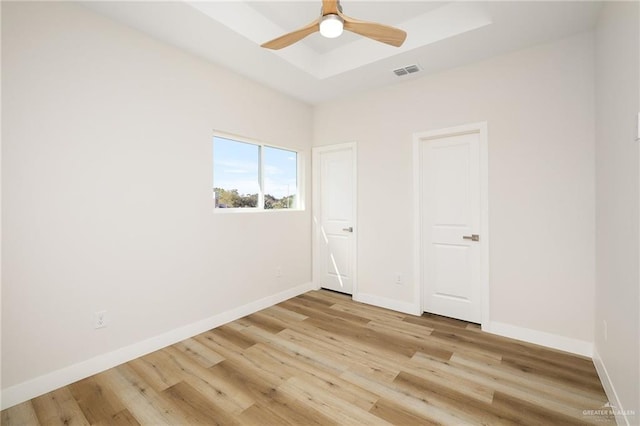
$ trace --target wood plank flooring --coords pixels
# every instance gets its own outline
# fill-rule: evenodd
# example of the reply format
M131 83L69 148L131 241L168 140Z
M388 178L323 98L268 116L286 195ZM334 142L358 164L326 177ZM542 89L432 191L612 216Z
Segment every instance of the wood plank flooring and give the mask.
M601 410L607 400L591 360L581 357L484 333L476 325L433 315L411 316L354 302L347 296L322 290L307 293L179 343L8 409L1 412L2 425L284 425L508 425L512 424L543 425L616 424L611 416L589 414L588 410Z

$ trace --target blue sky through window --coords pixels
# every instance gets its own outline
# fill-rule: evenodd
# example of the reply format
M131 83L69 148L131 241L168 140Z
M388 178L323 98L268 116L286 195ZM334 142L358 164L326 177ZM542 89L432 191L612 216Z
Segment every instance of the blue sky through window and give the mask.
M297 193L297 154L294 152L276 148L268 147L264 147L263 151L264 159L264 192L273 196L277 199Z
M257 194L259 190L259 154L260 146L215 136L214 138L213 161L214 167L213 186L230 191L236 188L241 195L252 194ZM297 193L297 152L265 146L262 151L264 168L263 172L265 194L269 194L278 199L290 195Z
M213 157L214 163L214 187L218 187L230 191L236 188L240 194L257 194L259 190L258 169L259 171L259 146L218 137L215 136Z

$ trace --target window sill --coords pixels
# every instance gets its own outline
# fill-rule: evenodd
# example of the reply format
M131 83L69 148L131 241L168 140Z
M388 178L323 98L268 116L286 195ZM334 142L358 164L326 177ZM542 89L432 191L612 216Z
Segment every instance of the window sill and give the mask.
M211 211L215 214L227 215L228 214L251 214L264 213L289 212L304 212L305 210L304 208L292 209L265 209L243 208L215 208Z

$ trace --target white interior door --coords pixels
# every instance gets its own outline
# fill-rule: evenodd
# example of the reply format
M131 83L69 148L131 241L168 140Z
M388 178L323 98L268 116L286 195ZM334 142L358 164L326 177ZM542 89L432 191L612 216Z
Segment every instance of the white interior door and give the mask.
M355 262L356 250L355 231L356 205L355 144L345 144L334 146L314 148L313 166L314 174L314 214L315 236L314 277L317 286L353 295L355 279Z
M420 186L421 194L422 266L423 310L429 312L473 322L480 323L482 314L481 243L481 190L479 132L463 134L438 136L420 140L421 179Z

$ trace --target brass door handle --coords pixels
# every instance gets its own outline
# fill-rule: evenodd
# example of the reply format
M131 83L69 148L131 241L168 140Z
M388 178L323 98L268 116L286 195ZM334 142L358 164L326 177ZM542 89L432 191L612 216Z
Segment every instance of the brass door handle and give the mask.
M479 235L477 234L473 234L469 236L464 236L461 238L466 239L473 241L479 241Z

